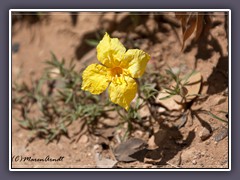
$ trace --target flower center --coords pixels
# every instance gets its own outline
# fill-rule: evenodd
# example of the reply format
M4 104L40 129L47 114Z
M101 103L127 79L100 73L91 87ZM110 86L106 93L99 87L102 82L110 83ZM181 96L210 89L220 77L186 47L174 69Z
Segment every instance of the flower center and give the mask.
M115 67L111 69L111 74L114 78L116 76L120 77L123 72L123 69L120 67Z

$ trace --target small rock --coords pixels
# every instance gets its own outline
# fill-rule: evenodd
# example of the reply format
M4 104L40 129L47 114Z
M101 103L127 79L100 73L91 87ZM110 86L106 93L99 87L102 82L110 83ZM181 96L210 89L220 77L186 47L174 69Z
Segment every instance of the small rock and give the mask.
M60 74L60 70L57 68L55 68L50 71L50 76L51 78L56 79Z
M77 144L73 144L72 149L76 150L78 148Z
M166 93L166 90L164 89L160 91L156 99L156 103L160 103L161 104L169 110L178 110L182 109L182 105L177 103L175 100L176 98L174 99L175 96L179 96L177 95L175 95L170 98L164 99L164 98L170 94Z
M210 137L211 136L211 132L206 128L205 127L203 128L202 129L199 133L199 137L200 137L202 141L204 141Z
M209 145L211 142L209 140L204 143L207 145Z
M96 145L95 144L93 148L94 150L94 151L98 153L103 151L101 150L103 149L101 145L97 144Z
M117 162L116 160L112 160L108 158L103 157L98 153L95 154L95 159L97 167L98 168L113 168Z
M217 143L218 142L222 140L226 137L227 137L228 133L228 129L224 128L216 135L215 135L214 139Z
M143 131L139 130L136 130L134 133L134 137L139 138L143 137L143 133L144 135Z
M20 45L19 43L13 43L12 47L12 51L13 53L17 53L19 51Z
M192 162L193 165L196 165L197 163L196 159L195 161L194 159Z
M105 128L100 130L96 130L96 132L95 133L107 139L108 138L109 138L113 137L116 130L116 128L112 127L114 128L111 127L109 128Z
M159 113L162 113L166 111L166 109L162 107L159 107L158 110Z
M88 141L88 137L86 135L82 135L80 139L79 138L79 143L86 144Z
M119 122L115 120L117 118L113 119L105 118L102 120L102 123L108 126L115 127L119 124Z

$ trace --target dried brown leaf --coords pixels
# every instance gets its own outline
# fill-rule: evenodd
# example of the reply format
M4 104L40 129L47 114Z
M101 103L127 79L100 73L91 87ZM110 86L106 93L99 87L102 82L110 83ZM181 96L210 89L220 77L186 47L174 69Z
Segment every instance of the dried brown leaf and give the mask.
M181 23L182 33L183 38L182 50L184 49L185 43L190 36L195 32L195 36L194 38L196 42L200 37L201 35L209 33L209 30L211 26L211 19L210 15L206 14L205 15L198 13L179 12L177 12L176 11L175 16Z
M211 29L212 21L210 15L204 15L204 28L203 33L205 34L209 33L210 27Z
M196 33L195 38L196 42L202 33L204 20L204 16L202 15L198 15L197 18Z
M187 20L188 17L187 12L176 12L175 15L177 19L181 21L182 31L183 35L184 33L186 28Z
M146 142L141 139L136 138L133 138L129 139L125 142L122 143L118 145L114 151L115 158L119 161L127 162L136 161L143 161L145 155L147 151L147 146L148 146Z
M195 16L191 16L189 19L188 23L187 21L187 26L185 31L183 35L183 42L182 49L184 48L185 42L193 33L195 30L197 22L196 24L196 18Z

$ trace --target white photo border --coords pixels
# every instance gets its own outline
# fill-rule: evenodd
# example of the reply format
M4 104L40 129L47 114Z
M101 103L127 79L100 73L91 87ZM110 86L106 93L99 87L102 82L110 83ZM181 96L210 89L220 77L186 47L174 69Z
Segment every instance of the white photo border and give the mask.
M231 10L229 9L10 9L9 12L9 171L231 171L231 112ZM115 168L111 169L105 168L106 169L100 168L12 168L12 12L39 12L44 12L187 12L228 12L228 29L229 27L228 36L228 55L229 59L228 64L228 89L229 87L228 96L228 109L229 113L228 130L228 135L229 139L228 144L228 168L190 168L192 169L186 168L178 168L180 169L173 168L165 169L167 168L151 169L137 168L119 169Z

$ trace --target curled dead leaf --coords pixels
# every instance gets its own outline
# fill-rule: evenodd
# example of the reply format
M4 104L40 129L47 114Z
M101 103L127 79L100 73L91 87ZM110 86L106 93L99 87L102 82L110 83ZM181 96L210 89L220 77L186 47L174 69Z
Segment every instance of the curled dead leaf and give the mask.
M147 149L146 149L148 145L146 142L141 139L135 138L130 138L132 139L128 139L127 141L120 144L115 148L114 152L115 158L119 161L127 162L138 161L143 161L144 157L147 152Z
M176 11L175 16L181 23L183 40L182 45L182 50L184 49L185 43L188 38L195 32L195 41L197 41L204 32L205 34L209 31L211 23L211 19L209 14L205 13L206 14L203 14L199 12L193 13L195 12L177 12Z

